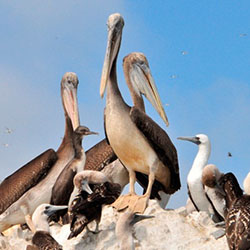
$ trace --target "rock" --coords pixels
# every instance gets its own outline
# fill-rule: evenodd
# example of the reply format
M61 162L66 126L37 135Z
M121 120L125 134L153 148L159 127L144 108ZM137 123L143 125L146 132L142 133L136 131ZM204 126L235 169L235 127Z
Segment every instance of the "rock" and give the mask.
M156 249L187 250L191 249L208 250L228 249L226 237L222 235L223 229L217 228L211 218L204 212L193 212L187 215L187 211L184 206L174 210L169 209L165 210L160 207L156 201L150 199L148 208L145 210L145 214L154 216L154 218L144 220L135 224L133 233L135 246L135 250L151 250ZM57 224L51 225L51 235L67 250L78 250L82 249L93 250L119 250L119 243L116 238L115 233L115 227L118 216L118 212L110 206L105 206L102 212L102 216L99 228L102 232L94 234L85 230L75 238L67 240L69 233L69 224L61 227ZM16 249L20 250L25 249L27 244L30 244L32 235L30 231L26 230L20 232L20 227L15 227L10 235L4 237L0 235L0 249Z

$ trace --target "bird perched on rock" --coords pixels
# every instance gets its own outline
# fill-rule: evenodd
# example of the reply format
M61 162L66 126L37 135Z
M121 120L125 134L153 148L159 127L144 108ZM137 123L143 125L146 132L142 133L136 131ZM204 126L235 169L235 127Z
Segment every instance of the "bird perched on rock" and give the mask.
M227 173L220 179L220 183L226 195L226 204L228 211L225 218L226 226L226 234L228 245L230 250L243 250L250 249L250 195L243 195L243 191L240 187L238 182L235 176L231 173Z

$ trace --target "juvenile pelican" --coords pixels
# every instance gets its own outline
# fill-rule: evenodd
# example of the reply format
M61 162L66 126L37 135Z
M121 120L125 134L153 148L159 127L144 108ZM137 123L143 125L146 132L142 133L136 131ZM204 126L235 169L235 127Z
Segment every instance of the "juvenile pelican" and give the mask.
M64 110L65 116L65 132L64 137L61 144L56 153L57 153L58 160L55 163L46 177L42 180L35 186L30 189L25 193L15 202L4 211L0 216L0 232L4 231L11 226L17 224L22 224L26 222L32 231L35 231L35 229L31 219L31 215L38 206L43 203L49 203L51 198L52 188L58 176L64 168L75 156L75 152L73 142L73 130L79 126L79 119L77 99L77 93L78 79L76 73L69 72L64 75L61 82L61 90L62 102Z
M90 222L94 220L96 221L96 228L94 232L98 232L98 227L100 220L101 216L102 206L110 204L115 201L121 192L121 188L119 184L113 183L109 180L107 176L101 172L97 171L88 170L84 170L76 175L74 179L74 183L75 187L80 191L79 195L75 198L70 206L69 210L70 216L72 219L70 228L71 232L68 238L68 240L78 235L88 224Z
M130 107L124 101L118 88L116 74L116 62L121 42L122 32L124 21L120 14L112 14L108 20L108 41L102 74L100 88L100 94L102 98L107 85L107 92L105 114L105 130L107 138L116 155L129 171L129 179L130 185L129 190L129 194L120 198L114 205L119 210L129 206L133 212L142 212L146 209L147 202L150 196L153 184L155 179L162 184L166 193L171 194L178 190L180 186L179 172L177 154L176 150L170 139L164 130L159 127L155 122L142 111L136 107ZM144 63L141 67L137 64L134 64L130 75L137 80L133 87L134 93L138 95L143 94L147 97L168 126L168 121L162 106L161 102L148 66ZM134 184L136 180L135 172L140 172L149 176L149 181L146 193L142 196L135 196Z
M202 173L204 168L207 164L210 154L211 150L211 146L210 141L207 135L203 134L199 134L194 137L177 137L181 140L186 140L195 143L198 147L198 152L195 158L191 169L189 172L187 179L188 193L191 200L197 211L205 211L212 216L213 220L216 222L220 221L220 218L218 218L217 213L214 208L211 202L208 198L205 192L204 187L202 183Z
M32 216L32 220L36 231L32 238L32 242L34 247L38 247L37 248L33 248L30 246L26 249L34 249L45 250L49 249L58 250L62 250L62 246L51 236L50 231L48 220L50 216L54 214L55 212L59 210L65 209L68 207L66 206L55 206L48 204L42 204L37 207Z
M232 173L226 173L220 180L220 184L223 188L226 194L226 204L228 211L225 219L226 225L226 234L228 245L230 250L250 249L250 195L243 195L243 191L242 191L236 178Z

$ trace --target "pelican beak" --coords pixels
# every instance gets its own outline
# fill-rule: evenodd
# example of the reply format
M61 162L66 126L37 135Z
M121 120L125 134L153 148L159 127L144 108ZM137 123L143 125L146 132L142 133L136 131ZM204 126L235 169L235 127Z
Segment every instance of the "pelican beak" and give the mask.
M132 69L130 73L131 82L135 84L134 88L142 94L149 100L161 117L167 126L169 125L168 119L165 112L158 92L153 78L151 74L149 66L147 64L149 63L138 64L140 63L134 63Z
M154 218L154 216L148 215L134 214L134 217L130 223L132 225L133 225L142 220L147 219Z
M121 15L117 13L109 16L107 26L108 24L108 40L107 45L104 62L102 71L100 87L100 93L101 99L103 96L106 88L107 82L109 78L113 64L117 57L119 50L121 42L122 33L122 29L124 25L124 21Z
M48 217L54 214L56 211L66 209L69 207L67 206L62 206L50 205L46 207L44 212Z
M201 143L198 137L179 137L176 139L183 140L184 140L192 142L198 145Z
M88 180L83 180L82 183L82 190L88 193L88 194L92 194L93 192L89 186L89 185L87 181Z
M62 81L62 93L63 103L66 111L71 120L73 126L73 130L75 130L80 124L79 112L78 108L77 91L78 79L76 75L76 74L69 72L64 75Z

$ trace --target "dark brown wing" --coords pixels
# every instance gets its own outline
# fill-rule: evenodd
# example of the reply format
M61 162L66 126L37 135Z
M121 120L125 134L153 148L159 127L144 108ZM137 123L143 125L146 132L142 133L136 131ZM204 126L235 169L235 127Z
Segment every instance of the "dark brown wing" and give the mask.
M169 168L171 175L171 182L169 187L164 191L171 194L180 189L181 184L180 183L179 169L177 153L176 149L166 132L156 123L148 116L137 108L133 106L130 111L130 116L132 120L136 125L139 130L143 133L161 161L165 166Z
M11 175L4 180L0 185L0 214L4 212L10 205L16 201L27 191L38 183L42 179L46 176L52 166L53 166L57 159L57 155L53 149L49 149L19 169Z
M87 151L86 152L86 161L85 165L84 170L93 170L100 171L107 165L117 159L117 157L114 152L110 145L109 146L106 139L104 139L98 143Z
M45 231L37 231L34 235L32 239L32 243L40 249L38 250L63 250L62 246L47 232Z

